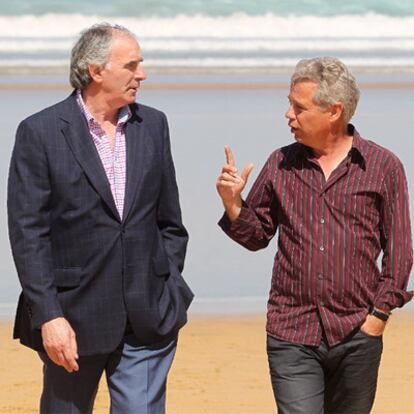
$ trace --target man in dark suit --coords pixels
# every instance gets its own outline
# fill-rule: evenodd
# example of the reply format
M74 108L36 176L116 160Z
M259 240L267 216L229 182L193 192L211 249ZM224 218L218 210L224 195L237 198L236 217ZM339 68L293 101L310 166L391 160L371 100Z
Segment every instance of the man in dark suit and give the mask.
M70 81L75 90L67 99L28 118L19 125L10 168L8 198L9 232L14 259L23 291L19 299L14 335L24 344L38 351L44 363L44 385L40 407L41 413L91 413L100 377L105 370L110 392L112 413L163 413L165 409L165 384L175 351L178 331L186 322L186 311L193 296L181 275L188 237L182 222L166 117L163 113L135 102L137 90L146 76L143 70L141 49L134 35L125 28L104 23L85 30L72 50Z

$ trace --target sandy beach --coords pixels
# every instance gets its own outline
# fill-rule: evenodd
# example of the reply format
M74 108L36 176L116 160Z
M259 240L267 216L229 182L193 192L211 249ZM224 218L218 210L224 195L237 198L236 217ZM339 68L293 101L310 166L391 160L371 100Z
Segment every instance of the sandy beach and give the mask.
M172 414L263 414L276 413L268 373L265 349L264 315L214 316L194 315L187 326L181 332L178 351L169 379L167 413ZM414 312L400 311L394 314L385 334L384 343L384 351L379 380L377 396L373 414L408 414L414 412L412 397L414 386ZM0 358L2 362L3 374L0 379L0 413L5 414L20 413L24 414L37 413L38 399L41 388L41 364L35 353L11 339L11 323L7 321L0 324ZM105 382L102 381L95 405L94 413L99 414L107 413L109 404Z

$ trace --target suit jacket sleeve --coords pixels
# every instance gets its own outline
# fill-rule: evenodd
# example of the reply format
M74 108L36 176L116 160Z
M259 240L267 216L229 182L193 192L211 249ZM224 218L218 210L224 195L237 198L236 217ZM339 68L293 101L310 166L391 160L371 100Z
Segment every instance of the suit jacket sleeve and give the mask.
M158 225L169 261L181 273L183 269L188 239L188 234L182 223L178 191L174 166L171 152L168 123L163 113L163 155L162 178L162 185L161 189L157 215Z
M48 171L48 161L46 152L42 144L41 138L42 128L26 120L21 123L17 131L15 144L10 165L8 185L8 212L9 234L13 255L24 296L31 317L32 329L39 328L44 322L63 315L57 296L52 267L52 259L50 237L50 207L51 189Z

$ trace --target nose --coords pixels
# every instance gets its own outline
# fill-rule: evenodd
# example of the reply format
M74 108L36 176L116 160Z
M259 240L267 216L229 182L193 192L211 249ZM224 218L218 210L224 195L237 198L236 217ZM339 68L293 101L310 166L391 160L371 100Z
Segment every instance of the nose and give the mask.
M146 73L143 68L142 63L140 63L137 67L135 74L135 78L140 81L143 81L147 79L147 77Z
M285 117L290 120L294 119L295 117L295 115L293 110L293 106L291 104L285 114Z

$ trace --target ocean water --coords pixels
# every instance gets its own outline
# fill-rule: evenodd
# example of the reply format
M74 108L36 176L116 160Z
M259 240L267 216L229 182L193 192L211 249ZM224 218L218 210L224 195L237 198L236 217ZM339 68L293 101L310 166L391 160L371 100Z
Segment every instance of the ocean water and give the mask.
M362 14L372 12L386 15L399 16L414 15L414 3L410 0L349 0L345 2L341 0L236 0L188 0L184 1L174 0L120 0L116 1L110 0L47 0L25 1L20 0L15 2L1 2L0 7L0 14L11 15L58 13L70 14L76 13L93 15L99 13L106 16L156 16L169 17L181 14L191 15L200 14L215 16L225 16L240 12L250 15L259 15L270 13L277 15L317 15L330 16L340 14Z
M81 30L99 21L107 21L124 25L134 32L139 37L144 53L146 66L162 72L175 71L219 71L224 72L283 71L290 70L300 58L322 55L335 55L353 67L369 70L395 72L414 71L414 2L410 0L350 0L346 2L335 0L216 0L206 1L196 0L180 1L176 0L146 1L126 0L118 1L78 0L66 1L41 0L34 1L0 2L0 72L28 72L44 70L64 72L67 68L70 48Z
M414 0L209 0L86 0L20 0L0 2L0 102L5 102L0 123L2 138L0 146L0 201L5 207L5 189L9 159L17 123L26 116L65 97L69 90L50 90L48 84L66 84L70 49L82 29L101 21L125 25L137 35L142 47L150 83L216 83L221 84L287 83L292 68L300 58L327 55L337 56L357 70L362 82L414 82ZM225 237L215 224L223 211L214 184L224 159L223 144L232 144L239 165L254 161L253 180L271 150L292 141L283 116L287 101L287 91L270 89L176 90L145 89L145 84L138 99L165 111L169 117L184 219L190 234L190 240L185 275L196 293L197 300L192 309L203 311L264 311L268 291L276 240L263 252L249 253ZM413 90L364 90L355 121L361 133L394 150L406 164L408 178L414 177L414 166L410 158L414 148ZM10 253L6 231L0 233L0 316L12 314L20 290ZM45 90L8 90L7 84L45 84ZM3 229L7 228L5 211L0 209L0 222ZM410 195L414 200L414 180L410 179ZM409 286L414 290L414 279Z
M248 190L271 151L293 141L284 116L287 107L288 75L263 75L259 77L248 75L154 75L150 72L138 95L138 101L162 109L168 117L184 222L190 234L190 239L184 275L196 294L196 301L192 307L192 312L265 312L266 299L270 286L272 263L276 248L276 237L272 240L267 249L257 252L249 252L229 239L216 224L223 212L222 205L215 188L216 179L225 160L223 146L228 143L232 148L239 169L251 161L255 166L247 186ZM409 182L410 198L414 201L414 165L412 158L414 143L412 138L414 97L413 89L380 89L363 89L354 122L361 134L390 149L398 155L405 166ZM0 121L2 136L0 147L0 204L5 207L7 171L17 125L23 118L66 97L70 90L50 90L46 88L35 90L8 90L0 88L0 102L6 102ZM0 225L3 230L0 234L0 315L12 315L20 289L9 248L6 213L4 207L0 212ZM268 83L273 81L286 83L286 89L245 88L229 89L216 87L212 89L151 89L144 86L158 83L181 84L188 82L204 85L209 83L227 85L235 81L239 84ZM38 78L24 80L37 84L46 83L48 77ZM364 82L377 81L377 76L363 75ZM386 81L399 81L401 77L387 75ZM414 75L405 75L405 82L413 84ZM64 82L64 78L51 78L52 83ZM414 224L414 204L411 203L411 217ZM414 277L409 287L414 290ZM414 303L407 308L414 309Z

